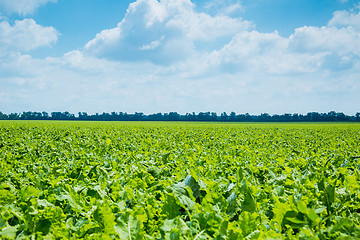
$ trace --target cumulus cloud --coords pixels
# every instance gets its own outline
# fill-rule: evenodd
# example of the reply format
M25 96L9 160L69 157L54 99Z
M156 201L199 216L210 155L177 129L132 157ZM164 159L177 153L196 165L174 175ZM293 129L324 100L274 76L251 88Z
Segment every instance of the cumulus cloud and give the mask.
M218 68L220 72L226 72L234 74L241 72L246 72L250 70L262 72L269 74L289 74L308 73L316 71L320 68L324 54L320 53L316 54L310 54L306 52L291 52L289 49L289 39L280 36L278 32L268 33L261 33L257 31L253 31L251 32L243 32L238 34L227 44L221 50L216 50L209 54L209 68L212 69Z
M338 11L334 12L333 17L329 22L328 26L343 27L349 27L354 28L358 30L360 30L360 12L355 10L354 10L350 12L345 10L341 11ZM360 4L357 8L358 11L360 8Z
M46 46L55 42L57 34L55 30L37 25L33 20L24 20L28 27L21 27L20 20L12 26L3 20L0 25L0 44L13 52L4 54L0 49L0 105L6 107L3 111L43 110L50 111L58 110L75 112L79 111L98 112L125 111L129 112L140 111L147 113L174 111L184 113L190 111L229 111L257 113L266 112L278 113L291 112L326 111L334 110L354 114L360 89L359 30L354 19L359 14L357 10L335 13L327 26L305 26L297 29L288 37L283 37L277 32L266 33L257 31L250 22L220 14L209 14L198 12L190 0L139 0L131 4L125 17L115 28L104 30L87 43L83 49L71 51L58 58L36 59L19 51L28 51L37 47ZM32 33L42 29L45 33L33 35L25 30L33 25ZM43 36L41 41L36 40L36 36ZM52 99L44 103L44 99ZM40 110L37 106L44 106Z
M153 0L138 0L130 5L125 17L116 28L104 30L85 45L84 53L97 57L118 61L148 61L162 65L171 65L173 69L191 71L183 74L190 76L216 70L220 72L224 71L233 74L250 68L276 74L305 73L319 71L323 68L327 69L340 70L353 67L359 60L360 47L358 43L360 38L360 32L357 27L359 14L358 10L335 12L328 25L320 27L306 26L295 29L293 34L287 38L280 36L278 32L268 33L263 33L253 30L254 25L241 19L219 14L212 16L195 10L194 5L190 0L178 0L174 1L166 0L159 1ZM205 8L215 8L239 6L241 2L230 0L225 4L221 1L213 0L206 3Z
M228 44L224 45L220 50L216 50L209 54L209 68L213 69L217 67L226 72L235 73L249 69L256 69L271 74L285 74L312 73L320 71L338 71L350 69L359 64L360 58L360 29L356 27L359 22L357 19L360 14L357 9L350 12L347 11L335 12L333 17L327 26L318 27L316 26L306 26L295 29L293 33L287 38L280 36L277 32L269 33L263 33L256 31L243 31L236 34Z
M118 60L145 60L158 63L170 63L185 59L196 53L198 42L206 43L214 41L222 37L230 37L239 32L253 27L251 23L238 18L233 18L226 16L217 16L213 17L207 14L196 12L194 8L194 4L189 0L162 0L159 2L155 0L138 0L130 5L124 19L120 22L116 28L105 30L97 34L95 38L87 43L85 47L86 52L95 56Z
M57 41L58 33L53 27L44 27L38 24L32 19L25 19L21 21L17 19L12 27L7 21L0 22L0 40L1 46L0 48L8 50L10 49L22 51L29 51L36 48L44 46L49 46Z
M212 13L216 15L223 15L230 16L235 13L242 12L246 9L245 8L241 3L241 1L237 0L210 0L205 3L204 8L207 12Z
M4 106L3 112L31 110L35 111L70 111L76 113L80 111L86 111L91 113L100 112L122 111L131 112L135 111L149 113L176 111L182 113L190 111L228 111L259 113L266 111L271 113L296 112L306 112L313 109L317 111L339 110L352 114L357 102L352 100L357 99L360 83L358 79L359 66L337 75L321 71L300 74L284 75L271 74L256 68L246 68L233 74L224 71L211 74L198 76L191 78L187 75L183 75L179 69L172 71L172 66L162 66L149 63L117 62L87 56L78 51L73 51L60 58L35 59L27 55L16 54L7 59L6 65L0 61L0 68L12 69L13 73L5 74L2 70L0 75L1 85L0 98L0 105ZM332 98L333 94L340 94L344 97ZM266 36L271 39L275 36Z
M322 67L331 71L346 70L355 67L360 61L360 17L359 8L356 8L349 11L338 11L333 14L333 18L329 22L327 26L318 27L312 26L306 26L295 29L295 31L289 38L289 46L291 51L306 53L314 55L319 54L323 54L322 61Z
M0 13L2 9L2 11L8 14L15 13L20 15L24 15L31 14L39 7L49 2L55 3L58 1L56 0L0 0Z
M360 55L360 45L356 44L360 39L360 32L356 31L351 28L339 28L326 26L320 27L306 27L296 28L295 33L290 36L291 46L299 51L313 52L326 51L336 53L342 55L352 53Z

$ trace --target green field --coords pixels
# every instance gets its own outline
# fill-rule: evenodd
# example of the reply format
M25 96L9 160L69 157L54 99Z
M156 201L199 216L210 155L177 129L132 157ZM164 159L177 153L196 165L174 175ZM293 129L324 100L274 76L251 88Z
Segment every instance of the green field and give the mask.
M40 121L0 121L0 239L9 239L211 239L360 239L360 179L359 158L354 158L360 155L360 124L331 123L188 123L166 122L74 122Z

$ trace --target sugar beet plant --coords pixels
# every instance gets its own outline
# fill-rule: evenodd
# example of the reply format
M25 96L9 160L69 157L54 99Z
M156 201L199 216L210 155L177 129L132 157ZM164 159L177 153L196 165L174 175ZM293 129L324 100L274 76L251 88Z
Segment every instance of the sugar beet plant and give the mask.
M359 159L355 157L360 155L360 125L249 125L151 124L52 123L2 122L0 128L0 239L227 239L360 239L360 184Z

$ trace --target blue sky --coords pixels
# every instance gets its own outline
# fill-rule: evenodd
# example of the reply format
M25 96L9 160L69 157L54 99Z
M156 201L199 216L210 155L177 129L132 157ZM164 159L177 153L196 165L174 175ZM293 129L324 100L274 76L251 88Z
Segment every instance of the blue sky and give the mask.
M27 111L70 111L74 113L85 111L90 113L119 111L152 113L176 111L180 113L206 111L247 113L306 113L311 111L326 112L333 110L353 115L360 110L360 3L355 0L196 0L139 0L135 1L121 0L31 0L0 0L0 111L7 113Z

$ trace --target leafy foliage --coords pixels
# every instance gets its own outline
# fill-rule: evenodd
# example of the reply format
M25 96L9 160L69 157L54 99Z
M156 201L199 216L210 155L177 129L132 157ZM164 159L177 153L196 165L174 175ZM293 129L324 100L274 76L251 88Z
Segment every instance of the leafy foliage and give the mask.
M160 124L153 123L143 124L36 122L2 122L0 128L0 239L227 239L360 239L360 179L359 158L352 158L360 155L360 125L252 125Z

